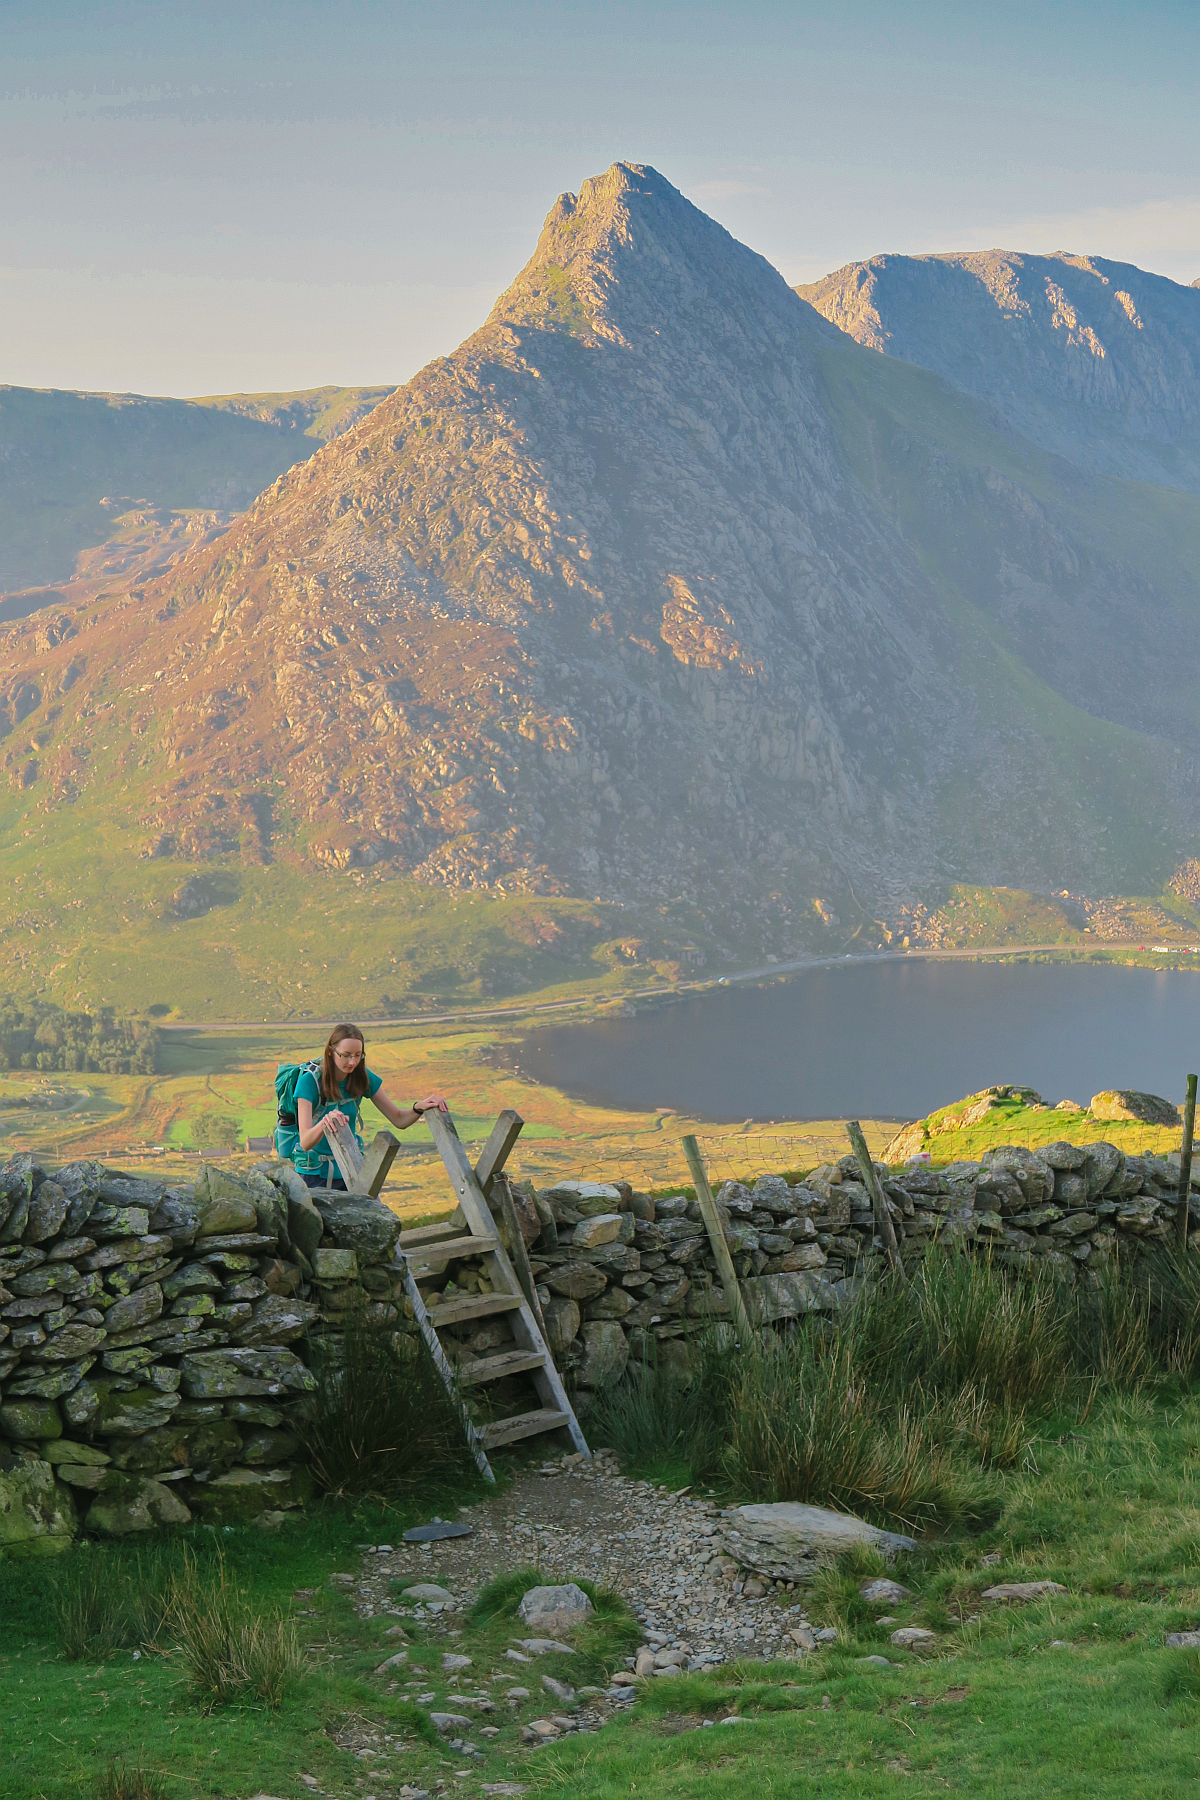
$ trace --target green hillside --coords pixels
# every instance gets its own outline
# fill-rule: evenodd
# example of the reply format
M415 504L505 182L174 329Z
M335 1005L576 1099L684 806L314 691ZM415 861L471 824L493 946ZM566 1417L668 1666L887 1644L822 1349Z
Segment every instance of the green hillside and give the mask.
M320 444L355 421L387 394L387 388L323 388L295 394L215 397L196 401L0 387L0 594L69 580L80 553L106 539L114 511L99 504L105 498L125 498L168 509L239 510L287 468L311 455ZM20 616L20 607L0 604L0 618Z
M898 525L942 603L950 630L942 650L945 677L977 698L980 732L979 751L936 791L941 822L962 866L979 866L998 842L1033 863L1068 839L1077 868L1093 857L1092 879L1119 893L1154 893L1165 883L1183 850L1182 778L1200 746L1200 670L1186 648L1200 625L1200 497L1083 472L1000 425L985 407L926 370L863 350L843 336L826 347L820 366L845 465ZM1019 558L1029 589L1042 578L1042 606L1013 604L996 573ZM1002 784L989 781L988 754L999 739L1010 767Z

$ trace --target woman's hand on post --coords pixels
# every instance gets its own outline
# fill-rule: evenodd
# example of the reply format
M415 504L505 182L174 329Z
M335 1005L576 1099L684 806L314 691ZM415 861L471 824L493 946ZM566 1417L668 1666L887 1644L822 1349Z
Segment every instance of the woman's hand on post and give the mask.
M327 1135L330 1127L348 1127L349 1121L344 1113L336 1108L323 1115L320 1122Z
M439 1094L431 1094L417 1103L422 1113L433 1110L437 1110L444 1113L448 1111L448 1103L445 1097Z

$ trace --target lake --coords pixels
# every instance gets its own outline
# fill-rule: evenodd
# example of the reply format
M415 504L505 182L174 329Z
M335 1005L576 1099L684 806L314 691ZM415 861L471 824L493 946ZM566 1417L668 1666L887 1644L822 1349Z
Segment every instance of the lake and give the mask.
M522 1042L514 1059L522 1072L588 1102L631 1109L662 1107L716 1120L820 1119L852 1116L911 1119L998 1082L1032 1086L1052 1105L1065 1097L1085 1105L1102 1088L1139 1088L1182 1102L1186 1073L1200 1066L1200 974L1081 964L1009 964L913 959L858 962L816 969L770 985L717 988L633 1015L582 1024L538 1027Z

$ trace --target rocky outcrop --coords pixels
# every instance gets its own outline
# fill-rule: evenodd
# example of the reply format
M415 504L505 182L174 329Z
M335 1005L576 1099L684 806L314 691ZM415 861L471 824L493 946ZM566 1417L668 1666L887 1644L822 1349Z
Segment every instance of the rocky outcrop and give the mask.
M1093 1096L1088 1110L1093 1118L1100 1121L1134 1121L1157 1125L1179 1127L1182 1121L1177 1106L1162 1097L1132 1090L1108 1090Z
M343 1196L310 1196L289 1164L268 1165L243 1177L209 1166L192 1186L170 1186L82 1161L50 1172L26 1154L0 1166L0 1554L47 1554L67 1546L77 1530L112 1537L197 1518L214 1524L262 1517L302 1503L311 1489L302 1454L304 1416L315 1379L307 1363L312 1341L335 1353L339 1327L354 1302L395 1304L401 1279L390 1263L399 1221L379 1202Z

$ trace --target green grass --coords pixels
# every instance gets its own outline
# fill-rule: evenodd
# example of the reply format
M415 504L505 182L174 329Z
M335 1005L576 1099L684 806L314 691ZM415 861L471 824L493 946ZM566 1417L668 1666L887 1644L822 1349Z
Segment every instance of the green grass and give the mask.
M976 1124L955 1129L932 1130L924 1145L936 1165L960 1160L979 1160L985 1152L1003 1145L1025 1146L1033 1151L1059 1140L1081 1145L1102 1140L1112 1143L1128 1154L1163 1154L1180 1149L1181 1126L1159 1127L1132 1121L1099 1121L1085 1111L1058 1111L1056 1103L1039 1109L1016 1098L1002 1099ZM960 1116L968 1102L964 1098L928 1116L931 1127ZM1086 1108L1088 1096L1080 1102Z
M1000 1474L1001 1508L988 1527L928 1534L898 1573L913 1595L890 1612L938 1631L937 1650L925 1659L894 1649L857 1587L876 1565L860 1559L830 1573L811 1597L810 1614L837 1623L838 1644L798 1662L729 1664L714 1674L645 1683L631 1718L613 1721L599 1735L528 1750L504 1707L474 1776L588 1800L744 1800L744 1796L976 1795L1175 1796L1194 1786L1200 1725L1196 1655L1163 1649L1164 1633L1200 1621L1200 1393L1151 1390L1100 1396L1082 1420L1077 1407L1045 1414L1020 1466ZM394 1790L337 1738L373 1730L400 1740L394 1775L431 1791L462 1763L436 1742L425 1711L375 1677L381 1620L362 1621L328 1575L357 1567L357 1542L393 1541L413 1512L322 1507L271 1535L244 1528L221 1535L227 1566L263 1611L290 1607L293 1588L316 1589L295 1619L309 1666L277 1710L244 1700L205 1709L172 1658L124 1649L67 1661L48 1621L62 1567L0 1564L0 1607L6 1623L0 1658L0 1789L8 1800L93 1800L116 1762L158 1784L167 1798L302 1794L301 1772L338 1800ZM521 1587L536 1574L499 1554L500 1574L454 1640L483 1673L503 1656ZM600 1596L596 1669L618 1665L635 1635L619 1605ZM1022 1607L993 1607L979 1598L993 1581L1054 1578L1069 1592ZM414 1623L409 1662L426 1664L440 1701L446 1689ZM133 1551L80 1552L128 1567ZM536 1666L576 1682L580 1673L545 1658ZM881 1653L899 1666L876 1670L857 1659ZM740 1726L701 1725L736 1714ZM538 1715L536 1699L518 1717Z

